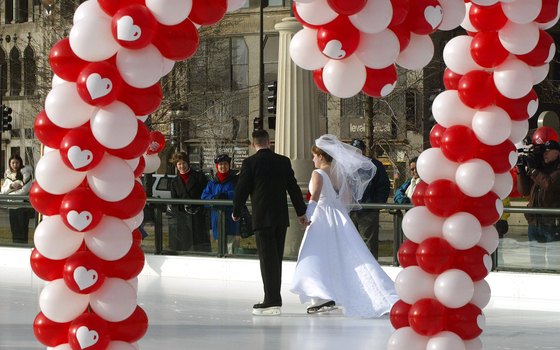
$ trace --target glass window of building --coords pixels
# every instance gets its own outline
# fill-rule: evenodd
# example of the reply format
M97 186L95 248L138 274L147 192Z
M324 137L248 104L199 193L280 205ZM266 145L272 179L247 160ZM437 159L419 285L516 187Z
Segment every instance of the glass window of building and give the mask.
M20 56L20 51L14 46L10 52L10 95L14 96L18 96L20 94L22 86L22 64Z

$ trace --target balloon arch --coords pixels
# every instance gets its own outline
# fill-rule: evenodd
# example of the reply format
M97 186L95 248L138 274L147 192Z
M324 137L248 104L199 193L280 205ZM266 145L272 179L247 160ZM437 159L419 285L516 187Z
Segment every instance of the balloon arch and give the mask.
M304 26L291 40L290 55L297 65L312 72L318 88L342 99L361 93L382 98L394 90L397 82L396 64L407 69L421 69L432 59L434 47L429 35L438 30L451 30L461 25L469 33L449 40L443 53L445 63L444 90L433 102L432 111L437 124L430 133L431 148L420 154L417 165L422 181L413 195L414 208L404 215L403 230L408 239L398 252L402 269L395 282L400 299L392 309L390 319L396 330L387 343L390 350L473 350L483 348L479 337L485 324L482 310L490 300L490 289L485 279L491 268L490 254L497 248L498 236L492 224L498 220L503 209L501 200L510 194L515 178L511 173L517 157L516 146L527 135L529 118L537 112L538 99L532 87L545 79L556 46L546 30L558 21L558 0L295 0L294 15ZM36 168L36 180L29 197L34 208L45 216L36 229L31 264L34 274L48 282L40 294L40 309L33 326L37 340L51 349L134 350L148 328L148 316L137 303L137 277L144 265L140 231L146 196L140 183L134 179L159 167L164 140L159 132L149 132L143 120L158 108L163 97L159 79L171 71L175 61L187 59L196 52L199 40L197 26L216 24L227 12L239 9L246 0L87 0L76 9L70 34L52 47L49 61L55 76L43 110L35 119L35 133L46 149Z

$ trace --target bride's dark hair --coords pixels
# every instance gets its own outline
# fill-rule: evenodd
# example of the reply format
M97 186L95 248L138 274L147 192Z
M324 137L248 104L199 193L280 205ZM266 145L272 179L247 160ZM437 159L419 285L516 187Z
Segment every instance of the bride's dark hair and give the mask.
M321 149L315 145L313 145L311 149L312 153L319 155L322 155L328 163L331 163L333 159L331 156Z

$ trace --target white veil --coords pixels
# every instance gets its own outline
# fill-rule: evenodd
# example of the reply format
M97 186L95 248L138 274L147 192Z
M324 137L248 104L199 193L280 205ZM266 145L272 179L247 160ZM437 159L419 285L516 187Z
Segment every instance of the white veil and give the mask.
M315 140L315 145L333 158L331 165L331 179L334 187L338 190L339 198L348 206L349 210L361 208L359 203L368 184L374 176L376 172L376 167L370 159L362 155L361 151L357 148L339 141L335 135L329 134L325 134Z

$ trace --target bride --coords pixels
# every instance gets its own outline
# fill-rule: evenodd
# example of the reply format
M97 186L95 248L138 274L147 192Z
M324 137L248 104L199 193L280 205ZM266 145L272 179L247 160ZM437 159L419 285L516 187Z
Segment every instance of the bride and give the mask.
M360 150L339 141L336 136L327 134L317 139L312 148L314 167L309 186L311 197L306 214L310 224L307 228L301 245L292 283L292 292L299 295L302 303L312 302L306 312L313 313L329 310L336 305L342 306L345 315L351 317L377 317L390 312L391 307L398 299L393 282L373 257L350 219L347 207L359 208L358 200L375 173L375 167L371 161L362 155Z

